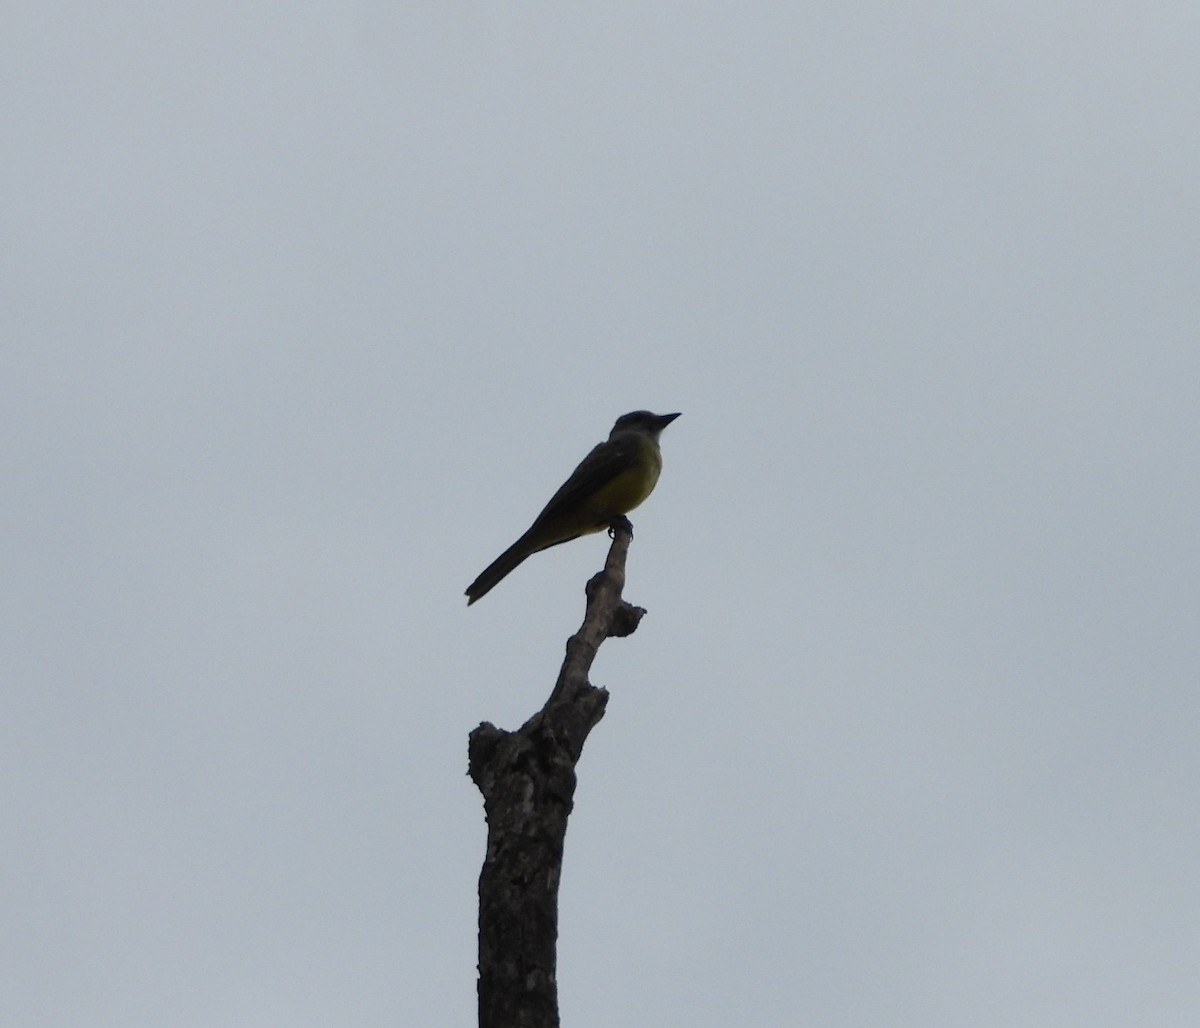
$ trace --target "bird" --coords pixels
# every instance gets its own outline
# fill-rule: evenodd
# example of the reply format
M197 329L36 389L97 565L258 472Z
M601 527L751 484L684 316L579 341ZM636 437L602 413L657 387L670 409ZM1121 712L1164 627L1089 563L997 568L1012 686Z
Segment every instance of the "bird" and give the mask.
M642 503L654 489L662 468L659 438L662 432L681 413L655 414L645 409L620 416L615 422L607 440L594 447L552 497L527 531L487 567L467 588L468 606L480 599L527 558L536 552L606 528Z

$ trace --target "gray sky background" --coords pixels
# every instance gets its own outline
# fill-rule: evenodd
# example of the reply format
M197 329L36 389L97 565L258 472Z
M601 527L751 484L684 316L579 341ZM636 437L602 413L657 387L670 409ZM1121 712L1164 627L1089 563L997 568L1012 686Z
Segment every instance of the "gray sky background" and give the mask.
M636 522L626 595L651 611L636 636L604 647L592 678L614 694L584 756L563 881L559 978L564 1022L576 1028L635 1026L1190 1026L1200 1023L1200 555L1196 458L1200 411L1200 6L1180 3L786 4L275 4L251 3L9 5L0 39L3 622L0 644L0 1023L25 1026L467 1025L474 1019L475 889L485 838L480 799L465 774L467 732L484 718L514 728L544 701L606 542L599 536L536 557L468 612L461 590L519 532L617 415L638 407L685 412L664 436L666 472Z

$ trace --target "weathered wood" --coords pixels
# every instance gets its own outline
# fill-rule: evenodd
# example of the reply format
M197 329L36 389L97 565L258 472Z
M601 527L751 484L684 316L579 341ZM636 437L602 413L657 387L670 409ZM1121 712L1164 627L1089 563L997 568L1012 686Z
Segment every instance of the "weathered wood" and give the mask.
M469 735L469 774L483 795L488 827L487 850L479 882L479 1028L558 1028L556 957L558 897L565 834L576 784L575 768L588 735L604 715L609 693L590 684L587 677L600 645L608 637L632 634L645 611L623 601L624 567L633 530L624 517L613 523L613 540L604 569L587 584L587 609L580 630L568 640L565 659L551 695L541 710L515 732L506 731L484 722Z

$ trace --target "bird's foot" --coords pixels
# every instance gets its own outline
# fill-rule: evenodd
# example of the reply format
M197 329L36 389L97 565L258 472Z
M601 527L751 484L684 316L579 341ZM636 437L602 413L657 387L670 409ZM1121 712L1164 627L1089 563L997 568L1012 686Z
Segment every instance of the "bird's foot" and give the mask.
M624 515L618 515L610 519L608 531L610 538L614 538L618 529L623 530L628 532L631 540L633 536L633 527L628 518Z

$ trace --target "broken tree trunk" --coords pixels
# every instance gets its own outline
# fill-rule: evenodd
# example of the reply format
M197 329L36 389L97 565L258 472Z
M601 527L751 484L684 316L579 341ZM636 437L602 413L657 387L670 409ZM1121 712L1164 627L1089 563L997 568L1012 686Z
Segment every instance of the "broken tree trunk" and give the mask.
M514 733L484 722L469 735L469 774L483 795L488 828L487 850L479 884L479 1028L558 1028L556 957L558 897L565 834L576 783L575 767L589 733L603 716L609 693L588 683L587 675L601 643L607 638L632 634L645 611L623 601L624 566L633 531L624 517L612 525L613 540L604 570L588 581L586 612L580 630L568 640L565 659L552 693L541 710Z

